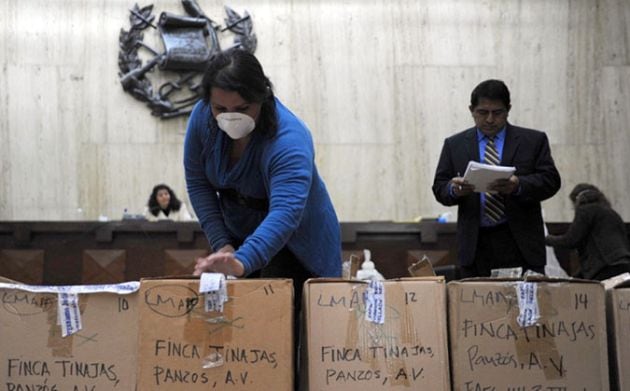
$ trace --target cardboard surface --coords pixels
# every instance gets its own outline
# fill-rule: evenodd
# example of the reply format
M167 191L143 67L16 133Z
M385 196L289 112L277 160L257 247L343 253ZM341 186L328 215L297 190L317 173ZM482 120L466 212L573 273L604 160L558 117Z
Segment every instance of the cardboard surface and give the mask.
M79 306L81 315L82 329L74 334L62 338L61 329L57 324L57 293L33 293L18 289L0 289L1 304L0 315L0 389L12 391L31 390L83 391L134 390L137 334L137 293L122 295L110 293L79 294Z
M612 381L611 385L614 390L626 390L630 389L630 281L626 281L612 288L607 291L607 305L608 327L609 349L610 371Z
M148 279L141 281L139 315L138 391L216 390L293 390L293 286L291 280L267 280L259 279L227 280L228 301L224 305L224 312L205 312L203 295L199 295L199 279ZM204 363L214 365L204 369Z
M447 344L446 313L446 292L443 278L437 277L384 281L385 309L384 324L373 323L365 319L366 307L363 297L367 287L365 282L318 279L309 280L304 287L304 329L306 341L302 346L301 376L302 390L382 390L386 389L429 390L450 390Z
M423 258L414 263L408 267L409 274L414 277L428 277L436 275L432 265L428 258Z
M598 282L537 281L535 299L540 318L535 326L521 327L517 321L520 310L517 294L517 281L468 280L448 283L450 349L454 390L575 390L586 391L605 390L609 388L604 289Z

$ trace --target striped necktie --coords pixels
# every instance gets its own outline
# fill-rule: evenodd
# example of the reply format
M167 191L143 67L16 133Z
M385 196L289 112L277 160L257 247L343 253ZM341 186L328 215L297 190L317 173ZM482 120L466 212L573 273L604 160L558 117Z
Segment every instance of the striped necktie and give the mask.
M502 219L505 213L505 207L503 197L499 194L486 192L485 196L484 213L486 217L495 223ZM484 164L499 165L500 161L498 152L495 144L494 137L489 137L484 152Z

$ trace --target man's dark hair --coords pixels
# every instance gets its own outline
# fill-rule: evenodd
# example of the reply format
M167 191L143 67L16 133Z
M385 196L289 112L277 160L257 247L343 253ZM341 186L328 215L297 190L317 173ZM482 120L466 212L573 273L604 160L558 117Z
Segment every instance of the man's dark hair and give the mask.
M509 90L503 81L494 79L490 79L480 83L480 84L475 87L471 94L471 106L473 109L478 105L480 100L483 98L490 100L499 100L503 102L506 108L510 109L510 94Z
M269 137L273 137L277 130L277 124L275 100L270 80L266 77L260 63L254 55L242 49L236 48L215 55L211 60L202 80L202 96L205 102L209 104L210 100L211 88L216 87L224 90L237 92L247 103L261 103L261 113L255 130Z
M153 187L152 192L148 201L148 206L150 213L154 216L158 216L161 208L157 200L157 195L160 190L167 190L170 195L170 199L169 204L166 210L164 211L167 216L172 211L178 211L181 207L181 201L177 197L174 192L170 187L165 184L159 184Z

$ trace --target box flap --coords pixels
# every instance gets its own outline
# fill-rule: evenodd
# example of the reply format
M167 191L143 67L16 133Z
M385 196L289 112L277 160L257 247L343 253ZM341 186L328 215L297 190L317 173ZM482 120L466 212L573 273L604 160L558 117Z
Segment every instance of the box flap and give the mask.
M610 278L601 282L604 286L606 290L622 288L630 286L630 273L624 273Z
M527 276L523 278L509 278L487 277L478 277L466 278L455 281L448 282L449 284L453 283L470 282L481 282L485 283L490 282L516 282L520 281L533 282L541 282L560 283L565 282L576 283L597 284L601 283L599 281L575 278L550 277L550 276L537 275L535 276Z

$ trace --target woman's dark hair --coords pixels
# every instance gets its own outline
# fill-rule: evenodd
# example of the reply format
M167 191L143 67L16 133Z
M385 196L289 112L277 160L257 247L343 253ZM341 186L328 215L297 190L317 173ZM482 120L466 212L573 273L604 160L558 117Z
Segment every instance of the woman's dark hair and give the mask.
M473 109L479 104L479 100L483 98L490 100L497 100L502 101L508 110L510 107L510 94L509 90L503 81L494 79L490 79L479 83L471 93L471 105Z
M606 206L610 207L610 203L602 192L595 186L591 184L585 183L580 183L574 187L569 196L570 199L576 207L582 205L592 203L600 203Z
M216 87L224 90L237 92L247 103L262 103L261 110L257 125L255 130L266 136L272 137L276 134L277 124L275 100L271 82L265 75L260 63L254 55L242 49L237 48L215 54L211 60L202 80L202 96L204 101L209 104L210 100L211 88ZM212 121L216 121L213 117Z
M165 184L159 184L153 187L152 192L148 201L148 207L152 215L157 216L161 210L161 208L157 200L157 195L160 190L166 190L169 192L170 198L169 204L165 212L168 216L169 211L179 211L181 205L181 201L177 197L174 192L170 187Z

